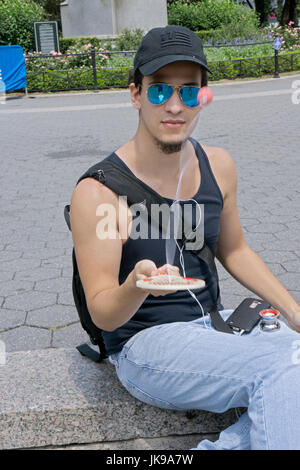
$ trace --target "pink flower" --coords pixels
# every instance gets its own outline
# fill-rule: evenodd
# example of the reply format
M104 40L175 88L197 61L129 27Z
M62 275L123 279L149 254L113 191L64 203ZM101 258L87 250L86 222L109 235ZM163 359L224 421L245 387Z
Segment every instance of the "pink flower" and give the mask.
M293 20L292 22L291 20L288 24L289 26L294 24Z
M245 15L243 14L240 16L243 18L245 18Z

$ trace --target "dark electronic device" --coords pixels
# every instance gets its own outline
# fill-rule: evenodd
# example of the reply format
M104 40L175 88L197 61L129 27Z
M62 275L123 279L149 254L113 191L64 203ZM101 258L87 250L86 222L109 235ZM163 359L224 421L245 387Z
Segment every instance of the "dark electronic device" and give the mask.
M232 330L240 333L240 335L244 333L249 333L253 328L261 319L259 312L265 309L268 309L272 306L267 302L259 299L251 298L245 298L239 305L229 317L226 322Z

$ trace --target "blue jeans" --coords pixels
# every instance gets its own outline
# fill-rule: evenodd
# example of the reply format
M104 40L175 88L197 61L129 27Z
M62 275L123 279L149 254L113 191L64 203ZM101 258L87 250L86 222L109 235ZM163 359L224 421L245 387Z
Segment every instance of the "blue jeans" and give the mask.
M124 346L121 352L111 355L109 359L115 366L119 380L130 394L149 405L176 410L199 409L217 413L221 413L231 408L246 407L248 412L243 413L236 423L223 431L216 442L202 440L195 449L200 450L207 449L300 450L300 355L296 352L300 345L300 335L291 329L281 320L281 329L273 332L263 332L258 324L250 333L241 336L218 332L212 326L208 316L189 322L177 322L159 325L141 331L132 337ZM225 320L233 310L222 310L221 314Z

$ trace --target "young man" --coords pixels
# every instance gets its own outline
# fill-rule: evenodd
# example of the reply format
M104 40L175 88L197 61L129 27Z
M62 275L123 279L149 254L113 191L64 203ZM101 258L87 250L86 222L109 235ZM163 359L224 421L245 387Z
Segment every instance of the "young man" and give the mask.
M187 291L148 291L136 287L137 280L160 273L182 274L178 249L170 263L166 264L166 240L133 238L131 232L134 216L126 204L120 205L118 196L106 186L91 178L84 178L75 188L71 202L71 224L76 257L89 311L93 321L102 331L107 351L122 384L135 397L151 405L178 410L201 409L219 413L234 407L249 408L235 424L223 432L217 442L201 441L198 449L300 449L300 366L292 362L293 342L300 339L300 307L257 255L245 242L238 214L236 200L237 177L234 163L229 153L222 148L202 146L190 137L202 108L197 101L198 89L206 84L207 65L201 42L194 33L184 27L169 26L153 29L143 38L135 58L133 81L130 86L132 104L139 112L139 123L136 135L107 158L138 178L166 200L168 204L180 199L182 206L191 201L204 207L204 238L226 270L237 280L284 315L292 328L281 322L281 328L275 333L265 333L257 325L250 333L240 336L218 332L210 321L210 290L216 288L216 282L196 256L187 250L183 252L186 276L206 279L206 287L196 292L196 299ZM96 227L99 220L99 207L105 203L116 210L115 224L107 237L100 237ZM224 310L218 298L218 309L225 320L233 310Z

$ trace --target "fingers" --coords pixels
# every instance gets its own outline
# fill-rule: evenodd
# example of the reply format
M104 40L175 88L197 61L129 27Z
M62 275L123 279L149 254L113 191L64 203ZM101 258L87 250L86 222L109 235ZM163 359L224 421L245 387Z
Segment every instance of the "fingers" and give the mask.
M154 297L163 296L177 292L176 290L172 290L164 291L158 290L160 291L152 291L150 292Z
M157 268L155 264L152 260L148 260L146 259L138 262L135 266L135 271L136 279L140 280L150 276L153 275L152 272L155 272Z
M157 268L156 264L151 260L146 259L138 262L135 266L134 272L135 280L141 280L150 277L160 275L171 275L180 276L180 271L178 267L169 264L165 264ZM144 289L150 294L156 297L159 296L165 296L165 295L177 292L177 290L171 289L166 291L156 290L154 289L150 291L148 289Z
M180 276L180 272L178 267L168 264L166 264L156 269L156 274L152 274L151 272L151 275L164 274L176 275Z

